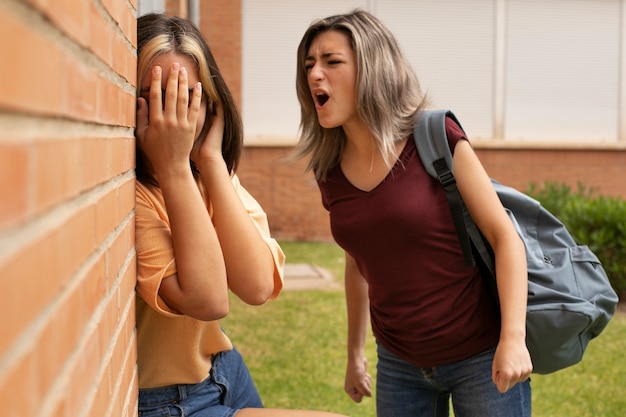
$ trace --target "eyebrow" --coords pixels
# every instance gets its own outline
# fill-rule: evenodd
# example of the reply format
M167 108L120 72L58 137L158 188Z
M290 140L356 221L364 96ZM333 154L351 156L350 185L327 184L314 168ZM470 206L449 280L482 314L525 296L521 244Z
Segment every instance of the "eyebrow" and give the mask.
M328 58L334 55L338 55L342 57L346 56L342 53L340 52L325 52L321 54L321 58ZM305 61L312 60L316 59L315 58L314 56L310 55L309 55L305 57Z

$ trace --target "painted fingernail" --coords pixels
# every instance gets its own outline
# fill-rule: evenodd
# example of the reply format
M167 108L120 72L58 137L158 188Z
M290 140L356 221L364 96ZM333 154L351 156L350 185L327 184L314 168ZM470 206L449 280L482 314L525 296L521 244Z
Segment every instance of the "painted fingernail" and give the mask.
M180 66L179 63L175 63L172 65L172 69L175 71L178 71Z
M195 89L198 91L200 91L202 88L201 82L197 82L195 86Z
M161 67L157 66L153 67L153 73L156 74L160 74L161 72Z
M187 71L185 67L182 67L180 70L180 74L184 76L188 75L187 74Z

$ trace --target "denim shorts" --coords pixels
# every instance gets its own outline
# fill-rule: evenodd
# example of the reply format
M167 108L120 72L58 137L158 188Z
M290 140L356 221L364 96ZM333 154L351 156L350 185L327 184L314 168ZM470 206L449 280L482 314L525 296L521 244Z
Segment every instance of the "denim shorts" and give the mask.
M529 380L517 384L503 395L499 392L492 380L492 365L495 349L489 350L471 358L447 365L431 368L419 368L401 359L383 347L378 343L377 383L376 388L377 417L412 417L417 416L448 417L451 397L455 417L531 417L531 392Z
M234 347L233 350L219 353L214 357L209 375L205 380L197 384L174 385L157 388L139 390L138 404L139 416L144 417L192 416L197 417L232 417L242 408L263 408L260 397L242 357Z

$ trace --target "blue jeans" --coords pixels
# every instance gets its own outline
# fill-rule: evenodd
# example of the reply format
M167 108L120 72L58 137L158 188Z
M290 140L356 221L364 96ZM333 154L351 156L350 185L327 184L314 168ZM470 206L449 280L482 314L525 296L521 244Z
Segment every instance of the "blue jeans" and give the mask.
M232 417L241 408L262 408L263 404L242 357L234 347L233 350L220 353L214 357L210 374L205 380L197 384L174 385L170 386L150 389L140 389L138 403L139 416L146 417L192 416L197 417Z
M451 396L455 417L531 417L531 390L529 381L517 384L504 394L500 393L492 381L491 372L495 350L490 350L465 360L450 364L433 368L419 368L401 359L378 344L378 357L376 395L377 417L448 417Z

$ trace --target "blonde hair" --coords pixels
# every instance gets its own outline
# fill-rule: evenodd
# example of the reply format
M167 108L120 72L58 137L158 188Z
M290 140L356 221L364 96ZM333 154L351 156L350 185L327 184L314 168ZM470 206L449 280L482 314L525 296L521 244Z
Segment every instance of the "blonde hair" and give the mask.
M403 139L412 133L413 126L418 111L426 106L427 100L420 88L417 76L404 56L397 41L391 32L375 17L369 13L358 9L350 13L332 16L318 20L307 29L297 49L297 62L296 89L301 108L300 139L293 152L295 158L311 157L305 170L313 170L318 180L323 180L330 169L339 162L346 141L346 137L342 127L327 129L320 126L308 83L305 60L312 42L319 34L330 31L339 31L348 35L356 58L357 70L356 93L357 111L372 133L375 143L387 165L391 167L395 161L395 142Z
M234 173L237 167L243 145L243 130L241 117L233 98L225 82L209 47L198 28L188 20L177 17L152 13L140 17L137 22L138 45L137 50L138 58L137 79L140 83L152 68L152 63L157 56L172 52L187 55L195 64L203 90L203 100L207 100L205 123L200 133L201 137L206 135L210 127L210 122L213 111L212 103L219 103L224 109L225 126L222 147L222 153L229 172ZM147 158L137 146L136 159L137 163L136 171L138 180L154 185L158 185L155 178L146 168ZM190 162L192 170L194 165Z

